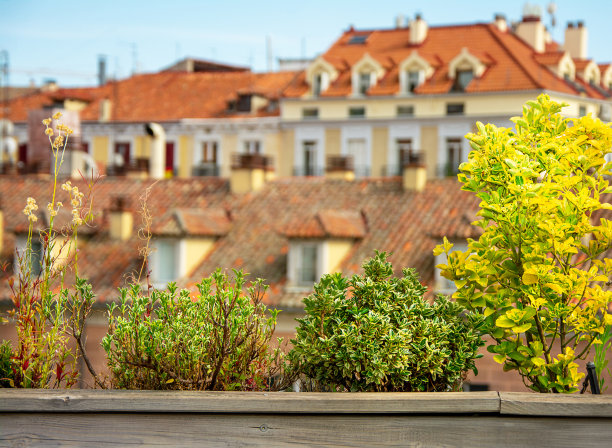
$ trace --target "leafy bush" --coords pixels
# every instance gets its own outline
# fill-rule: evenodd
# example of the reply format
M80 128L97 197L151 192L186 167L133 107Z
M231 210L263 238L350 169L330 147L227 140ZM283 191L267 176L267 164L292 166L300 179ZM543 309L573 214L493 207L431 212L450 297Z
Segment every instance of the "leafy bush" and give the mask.
M470 240L467 252L451 252L452 245L447 241L436 249L435 254L447 252L448 262L439 266L443 276L455 281L458 291L452 296L461 304L485 317L485 331L494 338L488 349L505 370L516 370L531 389L541 392L574 392L583 376L574 360L586 358L592 345L599 343L606 324L612 323L608 308L612 300L612 291L604 288L612 272L612 260L604 256L612 246L612 221L600 217L602 209L612 209L612 205L602 201L601 195L607 191L611 165L603 158L612 148L612 129L597 119L586 116L579 119L565 119L559 114L564 104L555 103L543 94L535 101L530 101L523 109L523 117L513 118L517 131L478 123L479 134L467 134L472 147L468 163L460 165L462 190L474 192L480 199L480 219L473 224L484 229L479 240Z
M0 345L0 388L14 387L13 372L14 365L11 358L12 356L12 350L11 345L9 341L3 341Z
M109 312L109 331L102 343L107 355L112 384L117 388L140 389L223 390L262 390L271 388L271 377L276 371L281 354L280 349L271 350L270 343L276 324L277 310L268 311L262 301L266 288L260 279L247 288L247 295L243 293L244 279L243 271L234 271L235 279L233 285L227 275L218 270L197 285L199 293L194 299L186 289L178 292L175 283L168 284L168 290L152 290L150 297L142 294L138 285L122 290L119 306L111 305Z
M432 305L423 298L426 288L421 285L414 269L404 269L402 278L394 277L391 263L387 261L387 253L377 253L363 264L364 275L348 279L339 274L325 275L315 287L312 295L304 299L306 318L298 319L300 323L289 357L296 370L318 381L325 389L354 391L435 391L458 390L469 369L476 371L474 360L482 355L477 354L478 348L483 345L477 330L481 320L469 314L464 314L461 306L439 296Z

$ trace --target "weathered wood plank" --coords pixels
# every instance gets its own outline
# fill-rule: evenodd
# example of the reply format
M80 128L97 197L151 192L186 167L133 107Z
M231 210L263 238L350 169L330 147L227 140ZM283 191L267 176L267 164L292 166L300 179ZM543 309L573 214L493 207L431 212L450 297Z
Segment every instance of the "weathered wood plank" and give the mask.
M541 448L597 447L608 446L612 435L612 419L584 419L503 417L492 415L479 416L365 415L275 415L151 414L98 414L88 413L64 414L15 413L0 415L0 446L73 447L92 446L253 447L387 447L391 446L414 447L518 447L537 446Z
M519 392L499 392L501 402L500 413L503 415L532 415L549 416L572 417L612 417L612 396L606 395L593 395L589 394L579 395L525 393Z
M259 413L321 413L325 414L346 413L368 414L447 413L499 413L499 397L497 392L447 393L339 393L221 392L185 392L102 390L65 390L61 391L5 389L0 391L0 412L30 412L34 411L67 412L156 412Z

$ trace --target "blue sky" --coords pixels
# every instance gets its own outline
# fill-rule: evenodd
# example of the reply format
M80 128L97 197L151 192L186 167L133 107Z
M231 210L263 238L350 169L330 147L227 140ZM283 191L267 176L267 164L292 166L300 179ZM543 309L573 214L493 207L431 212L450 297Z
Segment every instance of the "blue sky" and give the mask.
M0 0L0 50L8 51L10 66L10 85L27 85L32 79L38 86L45 79L52 78L64 86L95 85L98 55L105 55L107 59L107 74L121 78L128 76L135 70L139 72L157 71L186 56L250 66L257 71L267 70L266 41L270 40L274 62L278 57L287 58L312 57L322 52L352 24L357 28L386 28L394 26L396 16L401 13L407 20L419 11L430 25L489 22L495 13L504 13L509 21L520 20L525 1L466 1L432 0L411 1L311 0L306 2L284 1L203 0L145 1L140 0L72 1ZM589 55L599 62L612 62L609 27L612 14L612 0L557 0L557 24L553 31L554 39L562 42L567 21L584 20L589 32ZM549 1L531 0L543 10L545 24L551 24L546 8Z

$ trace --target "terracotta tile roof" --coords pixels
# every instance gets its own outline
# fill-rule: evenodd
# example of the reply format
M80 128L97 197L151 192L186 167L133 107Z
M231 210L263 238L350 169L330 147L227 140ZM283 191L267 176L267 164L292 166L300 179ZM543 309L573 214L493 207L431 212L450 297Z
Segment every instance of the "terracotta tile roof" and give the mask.
M448 93L454 82L448 77L449 63L465 48L485 65L484 73L470 82L465 90L469 93L476 92L518 91L543 89L572 94L580 93L570 85L550 71L547 66L556 64L564 54L555 42L547 44L545 53L539 54L510 31L501 32L494 24L465 25L430 27L425 40L419 45L409 45L409 29L348 30L322 55L323 59L331 64L339 73L338 77L321 96L334 97L351 95L352 91L350 75L351 67L367 53L384 67L387 75L368 91L368 95L393 95L399 92L398 65L415 51L434 68L434 74L415 90L415 94L437 94ZM302 74L289 85L284 93L289 97L299 97L310 91ZM368 34L367 40L361 44L350 44L351 37Z
M362 262L377 250L392 252L390 258L399 275L402 267L415 267L420 273L422 283L432 287L434 280L434 264L433 249L445 235L451 239L463 239L477 236L477 229L469 223L475 220L479 201L470 193L461 190L458 182L452 178L430 180L421 193L403 191L400 178L372 179L350 182L319 178L296 178L272 180L258 193L231 195L226 181L218 179L167 180L156 182L148 180L105 178L96 186L94 208L97 217L93 229L79 241L79 275L89 278L100 301L112 300L117 297L117 288L126 284L130 275L137 277L143 263L138 251L143 244L135 230L128 241L110 240L108 233L108 210L118 194L123 195L133 212L139 207L139 199L147 188L151 188L148 205L155 224L166 216L173 216L178 230L220 236L207 256L188 277L180 280L179 286L192 286L220 266L224 269L242 268L254 278L263 277L270 286L266 299L267 303L284 308L300 307L304 293L296 293L286 288L289 238L285 231L298 221L304 223L304 234L321 238L332 236L353 238L352 247L338 268L347 275L360 272ZM15 241L14 230L26 220L21 211L28 196L36 197L38 204L45 204L50 191L48 178L0 176L0 182L5 228L1 262L12 262ZM8 298L7 279L11 267L0 275L0 301ZM595 220L610 215L607 210L594 215ZM135 216L135 226L140 227L139 220ZM610 202L612 194L603 198ZM82 190L83 184L75 182Z
M61 89L54 92L41 92L17 98L9 103L9 118L15 122L27 121L27 111L53 105L56 100L77 99L87 103L81 113L81 121L98 121L102 100L111 100L111 121L141 122L146 121L174 121L186 118L204 118L231 117L237 114L227 112L227 101L236 97L236 93L241 90L257 93L271 99L278 99L282 91L299 72L253 73L249 71L211 72L185 72L170 71L157 73L136 75L121 81L111 82L98 88ZM259 115L271 115L266 111L260 111ZM278 110L271 114L278 115Z

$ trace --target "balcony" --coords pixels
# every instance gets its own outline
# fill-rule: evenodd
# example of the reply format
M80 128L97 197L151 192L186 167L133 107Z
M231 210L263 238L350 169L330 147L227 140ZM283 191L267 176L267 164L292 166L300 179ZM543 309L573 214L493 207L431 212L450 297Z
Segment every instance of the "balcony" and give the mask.
M202 163L195 165L192 169L192 177L219 177L219 166L214 162L208 162L206 163Z
M354 171L354 165L352 156L328 156L327 159L326 172L339 172Z
M272 157L259 154L255 153L251 154L234 153L232 156L232 161L231 166L232 170L241 169L261 169L265 171L274 171L274 166Z

